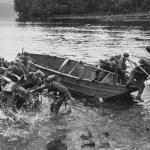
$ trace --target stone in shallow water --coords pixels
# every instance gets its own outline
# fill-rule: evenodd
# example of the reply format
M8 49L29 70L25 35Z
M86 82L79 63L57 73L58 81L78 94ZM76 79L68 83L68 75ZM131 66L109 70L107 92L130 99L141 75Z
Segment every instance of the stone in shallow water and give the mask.
M89 137L85 135L82 135L79 137L83 140L89 140L90 138Z
M105 142L101 144L99 148L110 148L110 143L109 142Z
M91 140L86 140L86 142L85 140L81 146L82 148L87 147L95 147L95 143Z
M67 150L67 146L63 143L62 142L61 140L52 140L54 141L50 141L46 146L46 150Z
M105 137L109 137L109 132L103 132L103 134Z

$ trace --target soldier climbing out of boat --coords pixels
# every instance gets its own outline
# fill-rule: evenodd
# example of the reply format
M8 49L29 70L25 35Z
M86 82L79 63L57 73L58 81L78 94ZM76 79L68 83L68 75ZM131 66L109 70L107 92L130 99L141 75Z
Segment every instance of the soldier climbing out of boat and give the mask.
M68 89L68 88L61 84L60 79L58 76L54 75L51 75L47 77L44 80L44 84L39 87L36 88L30 91L32 93L38 91L40 91L44 89L48 89L49 92L54 92L56 97L57 96L58 96L57 94L59 93L59 98L55 98L51 104L50 108L52 112L58 113L60 108L65 101L66 103L66 100L74 100L74 99L71 95Z
M145 61L147 60L141 59L140 58L139 63L140 65L138 66L137 64L136 66L131 72L130 77L127 83L127 88L129 88L131 84L132 85L137 86L138 88L138 93L136 97L137 100L142 101L141 96L145 87L145 84L144 83L147 79L149 74L147 73L150 73L150 65Z

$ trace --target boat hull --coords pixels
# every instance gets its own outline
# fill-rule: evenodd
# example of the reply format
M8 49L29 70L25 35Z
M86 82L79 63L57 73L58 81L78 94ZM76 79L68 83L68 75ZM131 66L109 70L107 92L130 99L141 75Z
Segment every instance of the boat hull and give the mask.
M78 76L72 75L68 73L64 73L64 71L60 72L61 71L57 71L61 65L64 60L64 58L53 56L46 55L42 54L37 54L25 53L25 55L28 61L27 60L29 68L33 68L36 70L40 69L42 71L47 75L51 75L53 74L57 75L61 78L61 82L67 87L68 87L72 94L76 94L81 96L92 97L100 97L104 99L108 99L114 97L123 95L127 93L128 94L137 90L137 87L130 87L130 89L127 89L125 85L117 85L108 83L104 83L93 80L94 76L93 74L95 74L90 70L94 70L95 68L90 65L82 64L82 69L84 65L86 69L84 69L85 73L88 68L88 72L87 74L86 72L86 77L88 73L89 79L87 79L81 76ZM71 64L73 64L72 68L74 66L79 62L75 61L72 61L71 59ZM53 62L54 64L54 68L51 67L50 64L52 65ZM67 69L71 70L68 64ZM60 59L60 63L56 62ZM77 72L73 73L76 74L76 73ZM56 64L56 68L55 66Z

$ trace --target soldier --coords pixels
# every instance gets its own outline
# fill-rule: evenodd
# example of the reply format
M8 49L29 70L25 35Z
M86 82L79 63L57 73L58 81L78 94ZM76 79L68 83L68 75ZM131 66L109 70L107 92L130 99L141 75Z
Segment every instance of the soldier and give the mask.
M109 60L110 62L114 62L115 64L119 64L121 57L121 55L114 55L116 56L111 56Z
M2 91L4 93L5 99L5 103L6 103L8 107L12 107L13 110L16 110L14 109L19 108L25 105L27 101L27 98L29 98L29 94L28 91L18 85L14 82L11 82L7 83L4 87Z
M71 95L68 89L69 88L67 88L63 85L60 83L60 79L59 77L55 75L51 75L51 76L46 77L44 81L44 84L39 87L32 90L31 89L31 93L41 90L46 89L48 89L49 93L51 90L51 92L55 92L55 93L59 92L59 98L57 98L52 102L51 106L51 110L56 112L57 113L58 113L61 106L66 100L74 100Z
M19 65L22 65L18 62L11 62L11 65L9 65L8 70L20 77L22 74L23 76L23 71L21 70L21 66Z
M128 81L127 86L128 88L131 84L132 85L138 86L138 93L136 97L137 100L142 101L141 96L145 87L144 81L145 82L148 76L146 73L146 72L150 72L149 67L146 63L147 62L143 59L140 59L139 62L140 66L136 66L132 71L130 75L130 77ZM144 70L146 71L143 71Z
M0 67L3 67L8 68L9 64L6 60L3 59L5 58L0 58Z
M18 82L20 79L20 77L12 72L12 71L7 70L4 74L4 76L9 78L10 79L14 82Z
M99 60L98 63L98 69L96 71L96 75L95 80L101 81L104 77L106 77L108 73L107 71L109 71L116 74L116 75L113 75L113 83L116 84L117 75L117 66L119 63L120 55L115 55L117 56L113 56L108 60ZM102 69L104 70L101 70Z
M2 75L3 76L7 69L4 67L0 67L0 75Z
M117 68L118 78L118 82L124 85L125 85L127 81L126 80L126 72L127 68L126 61L129 57L129 54L128 53L124 53L122 57L121 57Z
M25 89L33 89L37 87L42 86L40 85L44 82L43 81L45 74L41 71L39 70L35 72L30 72L27 74L23 74L25 75L21 76L20 83Z

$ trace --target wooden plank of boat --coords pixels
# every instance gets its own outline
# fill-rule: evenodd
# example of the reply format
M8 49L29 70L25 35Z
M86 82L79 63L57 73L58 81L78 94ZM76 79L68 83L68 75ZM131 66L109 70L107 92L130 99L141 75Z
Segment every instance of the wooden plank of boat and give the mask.
M150 55L150 46L148 46L147 45L146 50Z
M65 60L65 58L41 54L24 53L24 55L31 61L28 61L28 65L29 65L37 69L38 69L42 70L45 74L50 75L54 74L58 75L62 79L62 83L67 87L68 87L71 92L74 93L84 96L94 96L104 98L104 99L122 95L126 93L130 93L136 91L137 91L137 87L132 87L128 90L125 85L117 85L112 83L93 81L93 80L95 76L95 67L89 64L85 63L78 63L78 61L72 60L71 60L61 69L61 73L60 71L58 71L61 66ZM71 75L68 74L72 68L76 67L74 70ZM78 66L75 65L78 64Z

